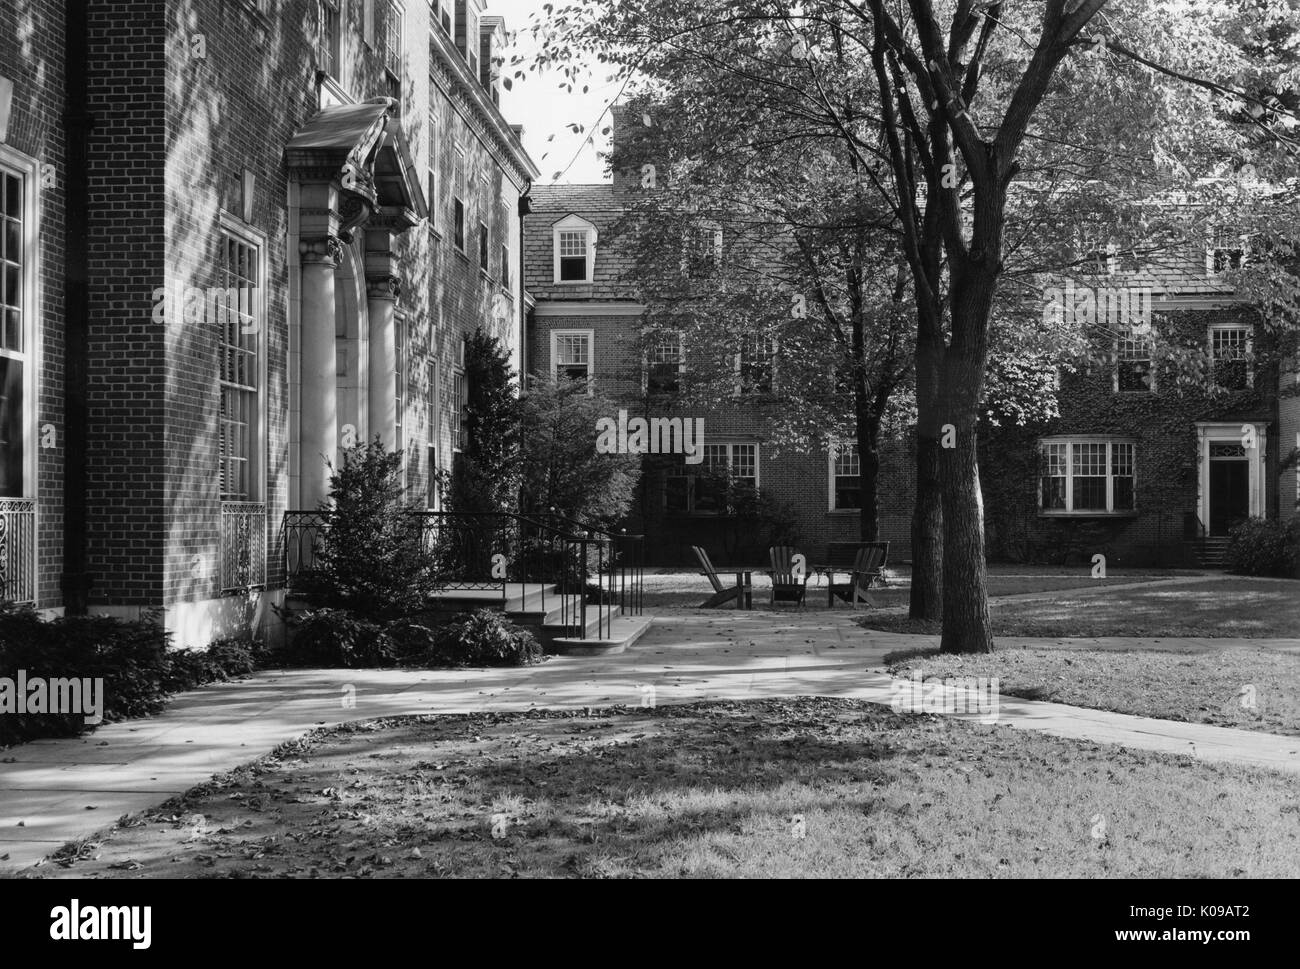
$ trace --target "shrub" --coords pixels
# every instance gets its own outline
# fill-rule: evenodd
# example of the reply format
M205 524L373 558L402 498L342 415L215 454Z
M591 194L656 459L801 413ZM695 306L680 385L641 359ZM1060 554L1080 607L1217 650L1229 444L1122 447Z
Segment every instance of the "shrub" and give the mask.
M291 666L332 668L389 667L394 666L394 653L391 642L380 625L364 617L342 609L324 608L305 612L292 618L290 640L283 653L286 664Z
M348 611L378 623L422 608L440 583L436 554L426 545L417 520L407 512L400 453L389 453L380 440L345 451L342 465L331 477L330 525L313 569L302 578L302 590L318 597L332 609Z
M510 366L510 354L498 339L479 329L465 343L465 377L469 393L464 406L466 439L454 462L450 485L449 503L453 511L471 513L489 513L515 510L519 486L520 403L515 378Z
M1251 576L1294 576L1300 560L1300 517L1287 522L1255 518L1247 521L1231 530L1225 553L1225 565L1230 572Z
M25 671L29 682L34 678L103 679L103 720L109 722L156 714L164 708L169 694L253 671L265 657L264 648L252 642L229 640L214 644L208 651L169 650L170 638L154 613L136 621L103 616L71 616L45 621L30 607L0 602L0 677L16 682L19 671ZM0 747L43 737L75 736L90 728L83 714L7 713L0 716Z
M542 653L540 644L532 632L516 625L499 612L485 609L457 616L439 632L438 658L446 665L465 666L517 666L530 665L540 660Z

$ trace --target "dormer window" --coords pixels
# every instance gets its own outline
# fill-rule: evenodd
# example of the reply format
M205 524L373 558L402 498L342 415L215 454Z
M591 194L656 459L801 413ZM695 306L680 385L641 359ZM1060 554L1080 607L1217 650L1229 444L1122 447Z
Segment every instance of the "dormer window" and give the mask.
M554 260L554 282L568 284L590 284L594 278L595 249L598 233L593 224L577 216L570 216L554 225L553 230Z
M1216 229L1207 247L1206 262L1206 271L1208 276L1216 276L1241 269L1247 259L1247 237L1243 235L1234 235L1225 229Z
M721 266L723 251L723 237L722 228L715 223L702 223L691 227L687 231L684 248L684 270L687 276L694 278L706 278L717 272Z

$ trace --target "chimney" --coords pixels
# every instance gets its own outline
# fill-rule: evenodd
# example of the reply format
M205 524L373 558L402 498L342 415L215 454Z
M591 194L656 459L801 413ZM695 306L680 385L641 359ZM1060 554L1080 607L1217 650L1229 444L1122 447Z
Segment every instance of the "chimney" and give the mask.
M644 125L644 114L624 104L616 104L611 107L612 130L610 162L615 193L640 193L646 191L642 186L644 176L643 165L654 164L655 185L660 187L667 176L667 166L645 156L645 149L639 144L651 130Z
M494 103L499 105L499 87L498 80L500 73L499 67L494 63L494 59L504 55L506 31L504 18L497 16L483 16L480 21L479 79L482 85L489 93Z

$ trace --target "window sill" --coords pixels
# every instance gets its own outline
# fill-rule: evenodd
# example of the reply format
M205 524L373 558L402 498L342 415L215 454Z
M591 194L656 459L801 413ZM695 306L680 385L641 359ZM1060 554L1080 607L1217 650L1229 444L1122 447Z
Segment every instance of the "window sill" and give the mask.
M1041 518L1069 518L1073 519L1086 518L1098 518L1117 519L1136 518L1140 515L1137 509L1121 511L1096 511L1088 510L1082 511L1044 510L1040 509L1037 514Z
M470 258L465 250L453 244L453 252L468 266L470 262Z
M857 508L852 509L836 508L832 508L828 510L828 514L835 516L859 516L861 513L861 509Z
M573 280L557 280L554 281L553 285L571 287L590 286L594 284L592 280L581 280L577 281Z

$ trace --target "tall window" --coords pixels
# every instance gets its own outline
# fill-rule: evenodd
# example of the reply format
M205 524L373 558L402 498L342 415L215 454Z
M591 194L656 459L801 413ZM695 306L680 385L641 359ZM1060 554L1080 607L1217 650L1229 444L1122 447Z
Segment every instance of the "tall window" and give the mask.
M1152 346L1149 339L1138 335L1123 334L1118 337L1116 345L1116 367L1114 375L1114 390L1118 392L1150 392L1155 390L1155 374L1152 358Z
M453 177L453 218L454 244L461 253L465 252L466 246L466 207L465 203L466 191L466 162L464 149L458 145L455 149L455 157Z
M1236 390L1245 389L1253 385L1253 373L1251 363L1252 340L1253 336L1251 328L1238 326L1212 326L1210 332L1210 349L1215 383L1222 388Z
M731 511L728 502L729 492L741 490L756 490L759 484L758 469L758 445L751 443L716 443L704 445L703 461L698 465L687 465L683 457L666 478L665 505L666 510L685 513L713 515L725 514Z
M593 335L591 331L557 331L552 334L554 367L557 379L581 380L586 381L592 376L592 341Z
M0 456L0 497L24 497L24 466L25 392L28 373L28 351L25 343L24 280L30 255L26 250L27 219L24 176L0 167Z
M432 230L437 228L437 214L439 202L438 191L438 177L440 158L438 111L438 102L434 97L429 105L428 120L429 157L428 174L428 210L429 225Z
M430 359L426 365L426 396L425 400L426 446L426 467L427 471L426 490L426 507L430 509L438 509L440 498L437 485L439 428L438 413L438 400L439 386L437 361Z
M859 449L856 443L838 443L831 448L831 472L830 505L831 510L853 510L860 509L862 505Z
M670 394L679 392L684 359L680 334L674 333L660 334L647 350L646 361L646 392L650 394Z
M480 268L484 274L490 274L489 256L490 248L490 238L488 226L484 223L480 222L479 227L479 246Z
M762 334L751 334L746 336L742 342L740 352L737 356L738 390L741 394L767 395L773 393L774 381L775 342L772 338Z
M450 423L454 450L461 451L466 447L468 435L467 418L468 382L464 367L465 363L466 343L461 339L457 365L453 375L453 389L451 403Z
M384 51L385 67L391 79L396 81L400 88L402 73L402 49L403 11L400 5L392 0L387 1L385 13L385 44Z
M1135 507L1135 445L1127 442L1096 440L1052 440L1041 443L1040 509L1045 512L1089 514L1132 511Z
M342 34L340 0L318 0L319 24L319 39L318 56L321 70L334 78L340 77L341 54L341 38Z
M223 235L218 281L223 294L216 314L220 341L220 492L222 501L252 501L258 499L260 490L256 485L258 423L260 412L259 389L260 302L257 292L259 284L259 254L257 248L231 235Z

